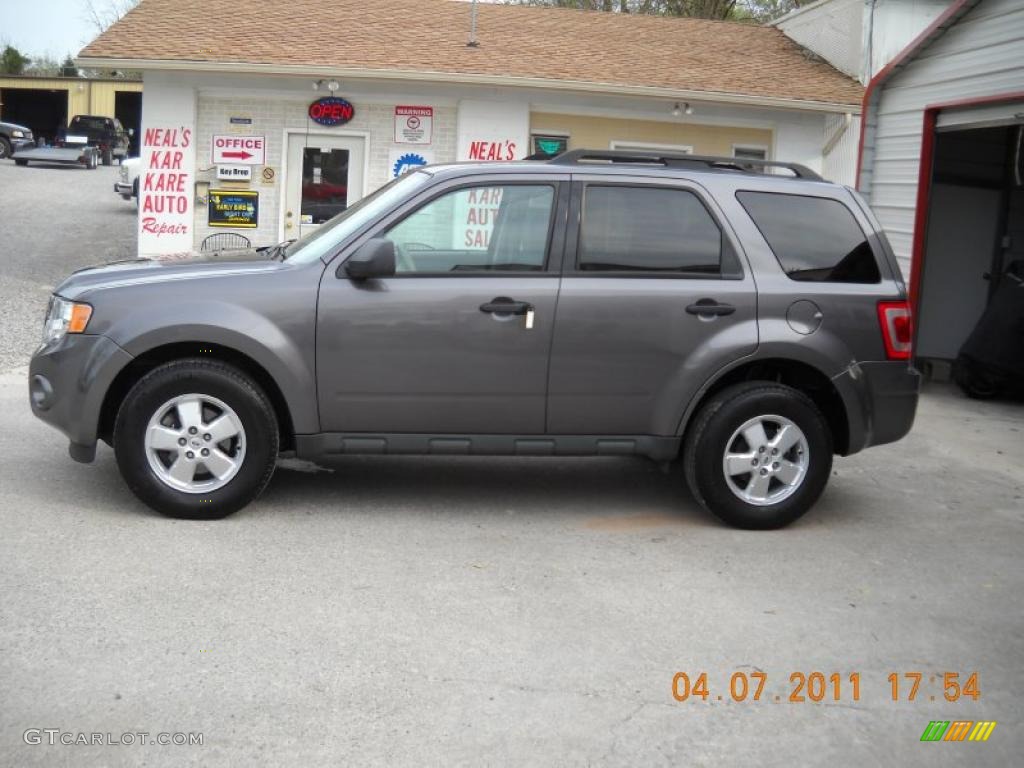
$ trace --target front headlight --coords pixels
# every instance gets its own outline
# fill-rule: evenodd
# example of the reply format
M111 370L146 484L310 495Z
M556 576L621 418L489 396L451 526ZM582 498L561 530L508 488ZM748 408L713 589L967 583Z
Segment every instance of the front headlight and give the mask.
M72 302L57 296L52 296L44 326L43 343L46 344L59 339L67 333L81 333L85 331L92 313L92 307L88 304Z
M25 133L23 131L19 130L12 130L11 134L13 138L23 138L25 137Z
M119 169L119 175L122 182L127 182L129 177L129 170L127 166L122 163Z

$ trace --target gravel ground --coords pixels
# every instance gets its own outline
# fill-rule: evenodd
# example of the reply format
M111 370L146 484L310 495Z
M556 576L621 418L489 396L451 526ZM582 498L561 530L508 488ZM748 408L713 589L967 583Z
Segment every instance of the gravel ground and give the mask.
M4 332L0 337L0 371L26 364L40 337L43 318L51 289L73 271L90 265L136 256L136 207L114 193L113 186L117 178L118 166L101 167L91 172L77 166L43 165L16 166L12 160L0 160L0 318Z

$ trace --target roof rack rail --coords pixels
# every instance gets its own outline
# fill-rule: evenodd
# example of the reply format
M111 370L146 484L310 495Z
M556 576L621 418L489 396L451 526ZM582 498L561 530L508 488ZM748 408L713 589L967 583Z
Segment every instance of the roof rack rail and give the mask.
M783 168L792 172L794 178L805 180L825 181L820 175L803 165L795 163L747 158L693 155L680 153L670 153L634 151L574 149L564 152L548 160L550 164L563 165L598 164L602 163L613 164L661 165L667 167L674 167L742 172L751 172L748 166L757 166L761 168Z

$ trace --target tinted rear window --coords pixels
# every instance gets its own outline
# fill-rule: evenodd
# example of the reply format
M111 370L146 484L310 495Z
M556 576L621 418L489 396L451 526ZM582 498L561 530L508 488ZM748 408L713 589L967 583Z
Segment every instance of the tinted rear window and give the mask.
M579 270L665 272L674 272L718 275L721 269L722 233L698 197L687 190L659 188L589 185L585 191L579 260Z
M70 127L77 127L92 130L104 130L107 126L106 118L101 117L85 117L77 116L72 119Z
M876 283L880 281L880 274L874 255L863 231L848 208L838 201L824 198L787 194L740 191L737 197L765 238L786 274L793 280L819 282Z

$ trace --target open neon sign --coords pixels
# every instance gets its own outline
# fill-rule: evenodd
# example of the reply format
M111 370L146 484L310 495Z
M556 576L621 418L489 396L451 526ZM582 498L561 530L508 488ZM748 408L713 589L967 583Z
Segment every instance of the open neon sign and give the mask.
M321 125L329 126L342 125L353 119L355 112L353 105L343 98L331 96L318 99L309 105L308 112L310 119Z

